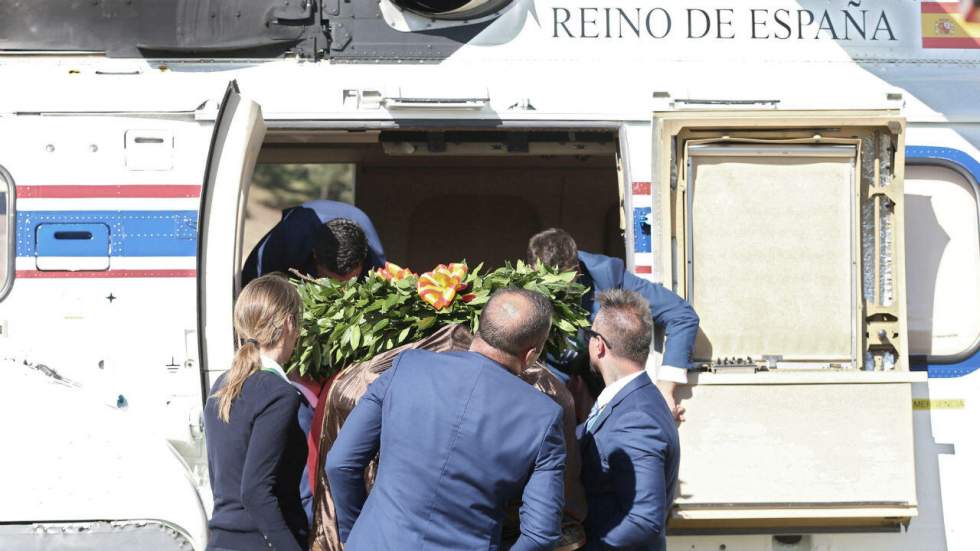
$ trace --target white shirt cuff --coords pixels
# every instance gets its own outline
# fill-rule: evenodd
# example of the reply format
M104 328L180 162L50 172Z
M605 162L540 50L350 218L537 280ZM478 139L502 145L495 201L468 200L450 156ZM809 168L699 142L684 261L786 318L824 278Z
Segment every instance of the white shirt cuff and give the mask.
M648 361L647 367L647 371L656 382L660 380L674 382L680 384L687 384L688 380L686 369L676 367L667 365L662 365L658 368L652 367Z

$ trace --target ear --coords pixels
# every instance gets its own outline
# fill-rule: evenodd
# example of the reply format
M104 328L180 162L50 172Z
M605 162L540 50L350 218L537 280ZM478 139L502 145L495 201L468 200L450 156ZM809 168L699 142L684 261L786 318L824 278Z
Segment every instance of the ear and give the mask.
M542 352L543 347L535 347L527 350L523 356L522 360L523 366L525 369L535 363L540 356Z
M590 346L595 347L594 350L597 357L600 358L604 357L608 353L608 349L604 340L604 339L598 337L590 339Z

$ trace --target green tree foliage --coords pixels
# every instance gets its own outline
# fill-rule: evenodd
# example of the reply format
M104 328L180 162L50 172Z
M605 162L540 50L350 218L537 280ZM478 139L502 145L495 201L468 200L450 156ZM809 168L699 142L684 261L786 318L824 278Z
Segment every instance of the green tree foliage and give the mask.
M264 206L280 210L297 205L309 200L326 199L350 203L354 203L354 164L261 164L256 166L253 178L253 185L268 192L261 201Z

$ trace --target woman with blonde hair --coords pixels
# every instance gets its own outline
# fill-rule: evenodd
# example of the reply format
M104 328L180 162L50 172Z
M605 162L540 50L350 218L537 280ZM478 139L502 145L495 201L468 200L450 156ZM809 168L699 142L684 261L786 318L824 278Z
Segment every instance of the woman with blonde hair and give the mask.
M298 338L302 311L302 302L295 288L282 276L268 275L253 280L242 290L234 309L234 325L241 342L231 368L216 381L206 404L204 415L210 478L214 499L208 550L262 551L300 551L306 547L309 529L299 494L300 481L307 454L305 436L296 419L301 395L288 380L281 366L290 358Z

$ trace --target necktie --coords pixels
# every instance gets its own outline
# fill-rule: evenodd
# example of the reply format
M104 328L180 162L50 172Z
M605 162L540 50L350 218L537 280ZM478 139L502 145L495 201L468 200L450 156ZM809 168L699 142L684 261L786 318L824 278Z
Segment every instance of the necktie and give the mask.
M598 403L593 405L593 406L586 420L586 431L591 433L593 428L605 406L599 407Z

